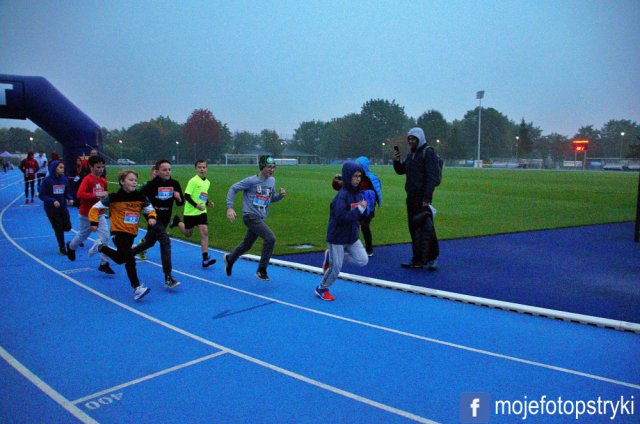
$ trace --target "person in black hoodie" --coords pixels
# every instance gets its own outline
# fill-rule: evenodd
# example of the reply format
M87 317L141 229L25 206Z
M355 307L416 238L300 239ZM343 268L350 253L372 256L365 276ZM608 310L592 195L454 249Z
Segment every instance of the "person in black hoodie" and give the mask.
M134 256L143 252L152 247L158 241L160 246L162 266L165 277L165 287L171 289L176 287L180 284L172 275L171 242L170 238L166 231L171 219L174 201L179 206L184 204L184 197L179 182L171 178L171 162L167 160L159 160L154 167L156 173L154 178L143 186L141 190L154 207L157 215L157 220L155 225L148 228L146 236L141 241L132 251Z
M44 208L55 234L59 249L60 254L67 254L64 241L64 232L68 232L72 229L67 204L72 205L74 202L67 179L64 174L64 163L58 160L53 160L49 166L49 175L42 180L39 191L39 197L44 203Z
M364 169L357 163L352 161L348 161L343 164L342 171L343 186L335 196L330 205L330 214L327 235L328 248L325 252L323 266L324 273L320 284L315 290L315 294L321 299L327 301L336 300L328 290L337 278L342 268L344 262L350 262L360 266L365 266L368 262L368 256L365 248L359 238L359 219L365 213L367 206L367 201L361 198L359 188Z
M422 268L426 266L429 270L437 270L437 259L439 255L439 245L433 222L433 210L431 206L433 195L438 179L439 167L437 158L433 149L428 148L424 132L421 128L417 127L411 129L408 133L408 139L409 151L404 161L401 161L399 149L394 151L393 166L396 173L400 175L406 175L405 189L407 196L406 200L409 232L412 240L412 259L407 263L401 263L402 267L415 268Z

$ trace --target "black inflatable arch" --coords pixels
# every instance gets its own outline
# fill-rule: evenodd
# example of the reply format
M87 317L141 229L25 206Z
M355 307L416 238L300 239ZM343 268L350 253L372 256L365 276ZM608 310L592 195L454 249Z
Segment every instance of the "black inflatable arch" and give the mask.
M0 118L30 120L63 145L63 158L68 175L75 169L75 158L80 155L87 154L92 147L102 151L102 134L99 126L72 103L50 83L45 78L37 76L23 76L0 74Z

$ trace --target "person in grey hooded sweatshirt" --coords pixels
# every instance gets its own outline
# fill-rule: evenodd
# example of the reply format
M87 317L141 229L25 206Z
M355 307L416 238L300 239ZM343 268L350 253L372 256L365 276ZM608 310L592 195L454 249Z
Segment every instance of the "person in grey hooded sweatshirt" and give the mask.
M225 271L227 276L231 276L233 264L241 255L250 250L258 237L263 238L263 245L258 269L255 275L259 280L269 281L267 269L275 244L276 239L274 234L266 224L266 220L270 203L280 201L286 196L285 188L280 188L279 193L275 195L275 179L273 175L276 167L274 159L270 156L260 156L259 161L260 172L256 175L248 177L232 185L229 189L226 200L227 206L227 218L233 223L236 218L236 213L233 208L234 198L239 191L243 191L242 206L243 222L248 227L244 240L230 253L224 255Z
M407 140L409 151L404 161L402 161L398 150L394 150L393 166L396 173L400 175L407 175L405 184L408 225L412 241L412 257L409 262L401 263L402 267L415 268L422 268L426 266L429 270L437 270L437 259L439 255L439 245L433 222L433 215L431 205L439 171L438 159L434 150L428 148L423 130L417 126L409 131Z

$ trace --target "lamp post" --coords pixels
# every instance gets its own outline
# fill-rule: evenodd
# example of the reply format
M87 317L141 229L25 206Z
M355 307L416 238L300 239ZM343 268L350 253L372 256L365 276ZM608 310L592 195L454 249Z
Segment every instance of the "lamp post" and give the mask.
M120 148L120 153L119 155L121 159L122 157L122 145L123 143L121 139L118 141Z
M176 141L176 163L180 162L179 161L179 143L180 145L179 141Z
M33 137L29 137L30 143L30 147L31 151L34 151L34 142L33 144L34 139Z
M621 133L620 131L620 148L619 155L620 159L622 159L623 145L625 133L623 130Z
M479 101L479 105L478 112L479 110L478 125L478 133L477 152L477 156L476 167L481 168L482 168L481 161L480 162L481 144L481 102L484 96L484 91L479 91L476 93L476 97Z
M515 140L516 154L516 159L518 159L519 153L519 136L515 136Z

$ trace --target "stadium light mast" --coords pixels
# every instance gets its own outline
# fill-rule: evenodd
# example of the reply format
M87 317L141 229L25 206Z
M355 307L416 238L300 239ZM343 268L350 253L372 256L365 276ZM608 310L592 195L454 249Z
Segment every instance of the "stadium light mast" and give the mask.
M479 101L479 106L478 129L477 153L476 167L481 168L482 168L482 165L480 157L481 149L481 103L484 96L484 91L479 91L476 93L476 97Z

